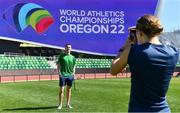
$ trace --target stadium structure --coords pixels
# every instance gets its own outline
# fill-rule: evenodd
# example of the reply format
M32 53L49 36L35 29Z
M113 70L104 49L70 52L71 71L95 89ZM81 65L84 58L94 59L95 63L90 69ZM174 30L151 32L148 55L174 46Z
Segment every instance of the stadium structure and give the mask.
M25 81L36 80L40 80L41 78L40 76L44 77L45 75L45 80L47 80L58 79L56 62L57 60L58 55L63 52L63 49L57 49L45 47L40 46L26 43L14 42L15 41L0 40L1 51L0 52L1 53L0 58L0 82L5 82L9 81L13 82L18 81ZM113 77L109 74L109 70L113 56L101 56L82 53L74 52L71 53L76 56L77 60L77 67L76 71L77 75L77 78L98 78L98 77L102 78ZM173 32L167 32L160 36L160 39L163 44L171 45L176 47L180 50L180 44L178 40L177 40L180 35L180 31L178 30L177 30ZM123 73L115 77L129 77L130 75L127 68L127 72ZM179 76L179 68L180 62L178 62L177 66L176 71L173 76ZM22 76L22 80L18 77L18 76ZM8 77L12 78L9 80L6 78Z
M178 14L173 12L180 12L180 7L175 6L180 3L178 0L92 0L44 0L43 2L40 0L0 0L0 86L0 112L128 112L128 100L130 92L131 73L130 72L128 66L120 73L115 76L113 76L109 73L112 60L124 44L129 33L128 27L135 26L137 18L145 14L153 14L159 17L165 26L165 31L159 38L161 43L177 47L180 51L180 31L177 27L180 23ZM58 94L59 89L58 84L59 77L56 63L57 61L58 55L64 52L64 47L68 42L72 45L72 53L76 58L76 70L72 93L72 103L73 109L63 108L61 111L57 110ZM167 96L172 112L179 112L180 110L179 104L180 98L179 94L180 76L180 58L172 78ZM171 2L176 10L165 9L164 4L166 7L171 4ZM176 28L168 27L173 24L177 24ZM172 23L166 23L166 19Z
M12 82L23 81L40 80L44 78L46 80L58 79L58 75L56 63L58 55L63 52L63 49L57 49L45 47L40 46L32 44L24 43L17 42L4 40L0 40L1 51L0 52L0 82ZM109 72L110 65L113 57L108 56L104 56L92 55L83 53L73 52L72 50L72 54L77 58L77 66L76 70L77 78L98 78L98 75L100 75L99 77L103 78L110 77ZM7 79L10 78L9 80Z
M126 12L122 10L123 11L107 11L103 12L103 10L98 12L95 11L96 16L102 17L111 14L111 16L120 16L120 18L113 18L116 20L122 25L115 26L116 23L111 23L114 28L120 28L118 33L122 34L115 34L116 32L111 33L107 28L105 33L110 33L108 34L102 35L100 31L96 31L100 26L95 24L93 28L91 28L92 34L83 32L89 32L88 30L82 31L81 24L76 24L80 26L78 30L76 29L79 33L72 35L71 32L76 33L74 24L68 23L60 25L66 26L66 30L60 27L62 31L68 33L60 33L59 28L57 32L53 32L54 29L57 28L55 21L64 18L68 18L67 20L71 20L65 14L60 16L60 18L56 17L54 9L48 7L49 4L44 5L44 7L41 6L39 1L34 1L34 3L25 3L8 6L0 11L4 14L2 14L1 24L7 27L5 28L1 27L0 36L0 82L4 81L6 76L12 76L12 81L16 81L16 76L25 76L23 80L29 80L28 76L32 76L36 77L38 75L37 79L40 79L40 75L52 75L48 78L52 79L54 74L56 79L58 78L57 71L56 63L58 55L63 52L63 46L70 40L75 45L78 50L71 52L77 59L77 68L76 73L79 74L77 78L86 78L85 74L90 74L90 78L97 78L99 73L105 78L110 76L109 71L112 59L116 55L112 55L112 54L111 51L117 52L118 50L123 44L128 34L128 30L123 28L135 24L136 19L138 17L146 12L151 13L155 13L160 19L165 18L161 15L164 14L162 8L164 2L161 0L157 1L152 1L148 6L146 2L148 1L140 1L143 3L138 5L134 5L133 7L139 7L139 5L147 5L150 9L143 8L138 10L139 11L134 13L137 15L132 15L132 11L137 11L133 9L133 8ZM176 30L172 32L166 31L160 38L162 43L167 44L173 45L180 49L180 43L178 39L180 35L180 30ZM58 11L76 12L71 14L66 14L74 17L78 17L87 14L86 10L62 10L62 9ZM93 54L98 52L95 50L103 50L101 46L103 46L111 55L99 54ZM58 36L61 46L57 47L56 42L52 38L57 39ZM127 17L128 22L124 23L125 16L124 18L125 12L128 16ZM84 49L85 45L91 46L92 50L89 50L89 48ZM95 4L93 2L83 8L92 7L90 6ZM109 2L113 6L120 7L116 4ZM47 41L53 43L52 45L47 45ZM95 36L98 37L96 40L92 40ZM66 36L67 34L70 38L72 36L74 38L70 39ZM109 18L108 16L107 18L102 18L107 21ZM84 23L87 27L90 23ZM95 45L94 41L100 41ZM126 76L129 77L129 73L127 71ZM45 32L50 25L49 31ZM129 6L128 2L123 4ZM50 26L54 21L54 26ZM28 40L34 40L32 43ZM179 71L177 67L177 71L176 76ZM43 44L42 40L46 40ZM83 34L82 37L78 34ZM76 5L78 3L72 2ZM27 26L30 24L31 28ZM63 36L60 39L59 36ZM100 48L92 47L96 46ZM37 39L39 42L36 43ZM112 40L112 44L110 47L111 42ZM15 30L18 32L13 32ZM100 3L103 1L99 1ZM11 29L14 27L15 29ZM53 37L49 37L52 35ZM54 44L55 46L51 46ZM93 53L92 51L96 51ZM6 29L7 31L3 30Z

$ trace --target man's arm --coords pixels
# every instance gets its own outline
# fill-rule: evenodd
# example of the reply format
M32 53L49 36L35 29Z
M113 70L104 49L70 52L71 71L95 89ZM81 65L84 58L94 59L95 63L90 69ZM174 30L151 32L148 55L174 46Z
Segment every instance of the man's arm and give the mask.
M73 69L73 73L75 76L76 69L75 65Z
M57 65L58 74L61 75L60 69L61 71L60 67L61 68L58 62Z
M74 57L74 61L72 62L74 62L73 73L75 76L76 68L76 59Z
M60 62L61 64L60 59L60 54L58 57L58 61L56 63L59 76L61 75L61 71L60 73L61 69Z

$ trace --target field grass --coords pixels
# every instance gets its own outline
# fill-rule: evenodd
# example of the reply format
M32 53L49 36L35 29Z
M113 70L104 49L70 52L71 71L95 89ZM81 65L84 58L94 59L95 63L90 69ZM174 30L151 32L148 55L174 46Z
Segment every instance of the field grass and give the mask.
M76 80L76 90L72 89L72 103L73 109L68 109L64 107L62 110L57 110L58 98L58 81L48 81L17 83L6 83L0 84L0 112L56 112L60 111L65 112L69 111L72 112L127 112L128 106L129 95L130 85L130 79L102 79L80 80ZM172 112L180 112L180 78L174 78L171 83L167 98L171 108Z

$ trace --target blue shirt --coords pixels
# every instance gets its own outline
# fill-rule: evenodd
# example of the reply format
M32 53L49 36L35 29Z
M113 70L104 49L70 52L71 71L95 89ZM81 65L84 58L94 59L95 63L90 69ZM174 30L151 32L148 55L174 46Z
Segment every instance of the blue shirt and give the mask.
M162 110L169 107L168 106L166 99L166 95L169 85L170 80L175 68L179 56L179 52L173 47L165 45L157 45L149 43L144 43L146 44L132 46L128 57L128 63L130 68L131 74L131 90L129 106L129 111L132 112L144 111L145 112L157 112Z

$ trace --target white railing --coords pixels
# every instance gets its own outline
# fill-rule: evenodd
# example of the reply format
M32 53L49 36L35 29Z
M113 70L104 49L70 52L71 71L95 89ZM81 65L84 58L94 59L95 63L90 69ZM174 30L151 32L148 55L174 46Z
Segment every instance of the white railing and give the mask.
M4 52L4 55L7 56L25 56L25 54L23 53L14 53L8 52Z

